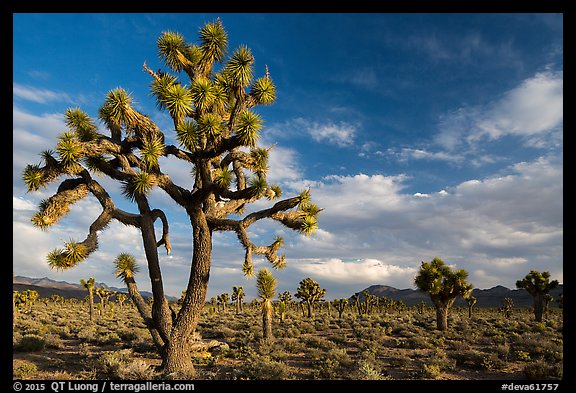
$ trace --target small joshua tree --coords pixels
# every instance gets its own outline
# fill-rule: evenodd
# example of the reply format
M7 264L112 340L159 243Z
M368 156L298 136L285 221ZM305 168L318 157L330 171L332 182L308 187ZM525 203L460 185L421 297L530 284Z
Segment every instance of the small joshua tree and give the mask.
M547 293L556 288L560 283L556 280L550 281L550 273L546 271L541 273L535 270L531 270L523 279L516 282L516 287L520 289L524 289L533 297L534 301L533 305L535 318L535 322L541 322L544 308L544 297Z
M121 310L122 308L123 310L124 302L127 300L127 296L125 294L121 293L117 293L116 296L116 300Z
M503 299L502 307L499 310L503 312L505 318L509 318L513 309L514 305L513 300L512 298L507 297Z
M80 280L80 284L88 291L89 311L89 317L90 321L93 321L94 298L94 294L95 278L91 277L87 281L83 279Z
M467 302L468 308L468 314L469 318L472 318L472 309L475 304L476 304L477 300L475 297L470 294L463 299Z
M313 305L322 299L326 293L326 289L322 289L319 284L310 278L306 278L300 282L300 285L297 290L295 297L299 298L302 302L306 303L307 307L307 317L312 319L313 315Z
M260 270L257 276L256 285L259 297L262 299L262 310L263 332L263 340L269 344L273 339L272 327L273 309L272 299L275 295L276 285L277 285L276 280L272 274L268 269L265 268Z
M289 291L284 291L283 293L278 295L279 302L278 309L280 318L280 322L284 323L284 317L285 319L286 312L292 302L292 296Z
M436 309L436 314L437 329L443 331L448 328L448 319L449 311L458 296L465 297L472 289L473 285L465 281L469 273L462 269L453 271L439 258L435 258L430 262L426 262L422 261L420 270L415 279L415 284L419 289L428 293Z
M222 311L224 311L226 310L226 306L229 300L229 294L227 293L223 293L217 296L218 305L219 304L223 305L222 306Z
M242 285L237 287L235 285L233 288L232 297L231 297L233 302L235 302L236 310L236 314L240 314L243 310L242 306L242 302L245 295L244 292Z
M334 306L338 312L338 315L339 319L342 319L342 316L345 309L348 304L348 299L344 298L340 298L342 299L334 299L333 302Z
M102 305L102 311L106 307L108 300L113 294L114 296L114 292L109 290L103 285L94 289L94 293L98 296Z

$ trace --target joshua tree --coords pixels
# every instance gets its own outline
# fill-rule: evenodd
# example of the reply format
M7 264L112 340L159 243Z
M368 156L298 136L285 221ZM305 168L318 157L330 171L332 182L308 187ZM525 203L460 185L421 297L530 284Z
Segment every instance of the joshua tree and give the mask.
M63 304L65 300L65 298L57 294L53 294L55 295L50 296L50 300L54 303L56 304L59 303Z
M294 296L298 298L307 305L307 317L312 319L313 315L313 305L322 299L326 293L326 289L322 289L319 284L310 278L306 278L300 282L296 295Z
M94 298L94 294L95 278L91 277L86 281L83 279L80 280L80 284L88 291L89 311L89 318L91 322L93 320Z
M467 303L468 309L468 314L469 318L472 318L472 309L475 304L476 304L477 300L475 297L470 294L469 295L464 297L464 299Z
M360 299L360 293L355 293L355 294L351 296L351 301L355 304L358 314L358 315L362 315L362 305Z
M292 301L292 296L289 291L284 291L283 293L278 295L279 302L278 307L280 322L283 323L284 321L285 316L286 312Z
M428 293L436 309L436 315L437 329L443 331L448 328L448 319L449 311L455 300L459 296L464 297L469 294L474 286L466 281L468 274L465 270L460 269L453 272L440 258L435 258L430 262L426 262L422 261L419 272L415 278L415 284L419 289Z
M242 286L237 286L239 287L234 286L233 289L232 296L231 298L234 303L235 301L236 310L236 314L240 314L243 310L242 303L244 296L245 296L244 291Z
M339 319L342 319L342 316L345 309L348 304L348 299L344 298L340 298L342 299L335 299L334 298L333 303L335 307L338 312L338 315Z
M503 312L505 318L509 318L513 309L514 305L513 300L512 298L507 297L503 299L502 307L499 310Z
M270 207L244 215L245 207L263 198L271 200L280 198L282 189L267 182L269 149L256 146L264 123L255 110L258 106L273 104L276 95L275 86L267 67L262 77L254 79L254 58L248 46L241 46L230 54L227 50L228 38L221 21L217 20L200 28L198 44L187 42L181 34L169 31L162 33L156 42L159 56L171 72L153 71L144 62L143 69L151 79L151 89L159 109L167 112L173 123L167 135L148 117L135 108L131 95L121 88L115 88L108 93L97 114L109 134L101 133L93 118L79 108L67 109L65 119L69 131L60 135L55 149L42 152L43 163L26 167L22 175L29 191L37 191L64 176L69 178L62 181L53 196L42 202L32 220L37 227L46 228L56 223L69 212L69 206L92 194L102 207L102 212L92 224L84 241L68 241L62 249L54 249L48 256L48 264L55 269L69 269L84 261L97 249L99 235L113 220L137 228L141 235L154 300L151 313L153 325L162 339L162 368L165 374L193 371L188 339L195 330L205 302L210 272L213 233L217 231L234 231L245 252L243 271L247 276L254 273L252 255L263 255L276 269L285 265L285 257L276 254L283 241L280 237L269 245L256 245L247 232L252 225L265 219L271 219L290 229L309 235L317 228L317 216L321 209L311 202L309 189L299 195L278 201ZM158 188L184 211L190 220L192 251L190 273L182 306L174 319L165 296L158 247L163 246L170 252L168 219L163 211L151 206L149 196L153 188ZM121 210L93 173L121 183L124 196L135 205L136 213ZM192 170L191 186L175 183L173 178L161 169L166 160L174 160L188 165ZM162 235L157 239L154 223L160 220ZM179 146L170 144L174 139Z
M546 271L541 273L535 270L531 270L523 279L516 282L516 287L520 289L525 289L533 298L533 307L536 322L541 322L544 308L544 296L552 290L559 286L559 282L556 280L550 281L550 273Z
M222 311L224 311L226 310L226 306L229 300L229 294L227 293L223 293L217 296L217 298L218 304L222 305Z
M272 327L273 309L272 299L275 295L276 285L276 280L272 274L268 269L264 268L258 272L256 284L258 295L262 300L262 310L263 332L263 340L269 344L273 339Z
M117 293L116 296L116 300L119 305L120 309L123 309L124 302L127 300L127 296L125 294L121 293Z
M115 294L114 293L114 292L109 290L103 285L94 289L94 293L98 296L102 305L102 310L105 308L108 301L108 298Z

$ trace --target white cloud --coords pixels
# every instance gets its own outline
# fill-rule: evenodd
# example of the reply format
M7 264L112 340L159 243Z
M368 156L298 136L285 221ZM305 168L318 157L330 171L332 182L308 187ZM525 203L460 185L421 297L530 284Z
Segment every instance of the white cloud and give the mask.
M346 262L338 258L332 258L324 260L301 261L293 266L305 275L317 279L339 283L369 285L376 283L384 283L396 281L405 282L413 278L416 273L416 269L411 267L405 267L387 264L377 259L368 259Z
M73 101L67 93L59 92L52 91L52 90L36 88L36 87L22 85L15 83L13 85L13 93L15 97L23 100L38 103L58 102L62 102L73 103Z
M506 92L500 97L482 106L468 107L462 107L442 117L439 122L439 132L435 138L436 143L451 151L462 147L465 141L469 146L474 146L483 139L496 140L508 135L521 137L524 143L532 146L545 145L545 141L537 136L555 134L562 127L563 119L563 72L557 72L545 71L525 80L517 87ZM549 143L558 144L558 137L554 137Z
M407 161L408 159L429 160L434 160L452 162L461 162L464 158L463 156L449 152L442 151L438 152L433 152L426 150L422 149L406 148L402 148L399 154L399 161Z
M494 104L477 124L480 134L486 134L494 140L507 134L512 134L524 136L550 131L559 126L563 120L563 78L562 73L555 73L547 72L537 74L533 77L524 81L521 85L505 94L499 101Z
M408 268L416 267L421 260L429 260L436 256L471 272L480 268L488 274L500 277L499 284L513 286L518 274L518 268L526 269L535 268L561 272L563 238L562 163L553 157L542 157L534 161L519 163L508 168L507 173L463 182L459 185L432 193L404 193L405 184L411 179L404 176L387 177L380 175L333 176L318 182L308 182L311 188L313 200L325 209L319 216L320 234L307 238L298 238L288 243L286 252L289 257L297 259L316 258L318 266L330 260L328 267L312 266L318 272L341 272L333 260L355 259L384 261L388 264ZM400 275L397 282L405 287L412 285L410 280L400 281ZM488 282L475 282L478 287L486 287ZM501 271L509 265L516 268ZM482 279L471 274L472 279Z
M356 127L351 124L343 122L338 123L328 123L324 124L316 123L311 123L308 128L308 132L313 139L318 142L323 142L325 141L329 143L334 144L340 147L345 147L353 144L356 131Z

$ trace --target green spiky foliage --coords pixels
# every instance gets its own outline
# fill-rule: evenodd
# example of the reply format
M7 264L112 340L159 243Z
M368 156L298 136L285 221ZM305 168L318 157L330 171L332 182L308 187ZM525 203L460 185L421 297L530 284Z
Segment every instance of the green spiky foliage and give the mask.
M274 84L272 80L268 77L257 79L251 88L250 95L254 100L257 104L268 105L272 104L276 98L276 89Z
M253 112L249 110L244 110L239 116L237 120L237 130L236 134L239 141L241 145L254 147L259 139L259 133L262 127L263 122L260 116Z
M131 279L133 279L135 275L139 270L135 257L130 254L126 253L120 253L114 261L115 271L116 277L120 278L125 284Z
M448 328L448 317L449 311L457 297L464 297L468 296L474 286L466 281L468 274L464 269L453 270L437 257L429 262L422 261L420 269L414 280L416 287L421 290L428 293L437 310L437 329L444 331Z
M516 282L516 287L519 289L525 289L533 298L533 305L535 321L541 323L544 311L544 296L554 289L558 287L559 283L557 280L550 281L550 273L546 271L542 272L535 270L531 270L523 279Z
M140 196L146 196L149 194L156 183L156 178L153 174L146 172L140 172L130 177L130 179L123 184L122 191L125 196L132 201L134 201Z
M263 341L270 343L273 339L272 325L273 307L272 300L276 293L276 289L277 283L276 279L268 269L264 268L259 271L256 280L256 286L258 295L262 302L263 337Z
M152 119L159 117L143 114L132 93L119 86L113 86L103 99L97 113L90 115L79 108L69 108L65 114L67 130L56 140L54 148L41 153L42 163L25 167L21 178L30 192L40 190L55 182L61 182L55 193L40 203L39 209L32 219L34 226L47 230L65 219L77 202L88 196L94 197L102 210L88 227L85 240L73 240L48 254L48 265L59 270L72 268L88 258L98 249L98 236L114 220L140 231L153 298L149 306L140 296L132 276L121 273L118 278L129 282L130 295L151 334L162 361L161 368L167 375L193 367L187 339L196 328L206 296L211 267L212 237L216 232L228 231L234 233L244 251L243 274L254 276L253 256L264 258L276 269L284 268L287 257L279 254L284 240L277 238L270 244L257 244L250 238L251 228L266 219L305 235L316 231L319 208L311 202L309 190L293 197L282 197L282 188L268 183L270 147L258 145L266 131L264 120L259 111L262 106L272 104L276 98L276 88L267 66L258 63L248 46L228 48L228 36L220 19L201 26L196 40L190 41L180 33L171 30L161 33L155 43L164 70L152 71L142 58L144 82L149 85L156 108L171 119L172 124L163 131ZM164 196L188 215L193 240L190 277L179 310L171 309L165 295L158 248L162 246L170 253L168 216L151 202ZM185 180L169 176L171 165L190 168L190 177ZM107 191L104 185L115 181L127 201ZM247 207L261 199L271 201L268 207L254 210ZM96 127L98 119L104 127ZM130 209L119 208L130 204Z
M299 298L301 302L306 304L308 312L307 315L308 318L313 318L313 310L314 304L318 302L323 299L326 292L326 289L321 288L319 283L308 277L302 280L299 284L295 297Z

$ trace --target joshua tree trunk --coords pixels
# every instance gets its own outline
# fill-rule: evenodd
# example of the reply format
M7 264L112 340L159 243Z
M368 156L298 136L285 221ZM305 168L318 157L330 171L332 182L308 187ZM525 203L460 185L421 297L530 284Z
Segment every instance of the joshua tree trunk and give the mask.
M92 288L90 288L88 289L89 295L89 320L92 321L93 321L93 317L94 301L93 291Z
M432 299L434 304L436 308L436 319L437 329L441 331L447 330L448 326L448 319L449 311L455 299L450 299L444 302L439 299Z
M312 302L308 301L306 302L307 306L307 317L309 318L313 318L313 311Z
M263 309L262 317L263 325L263 340L270 344L273 339L272 328L273 308L271 300L266 300Z
M436 307L436 315L437 329L443 331L447 330L448 324L448 307L441 305Z
M541 322L543 317L544 303L544 293L538 293L534 296L533 303L535 319L536 322Z
M211 261L212 241L212 234L202 210L198 208L190 214L194 237L193 248L192 267L187 289L180 312L173 325L163 356L162 368L168 374L179 371L193 371L193 366L190 351L190 338L196 327L204 305L208 286Z

